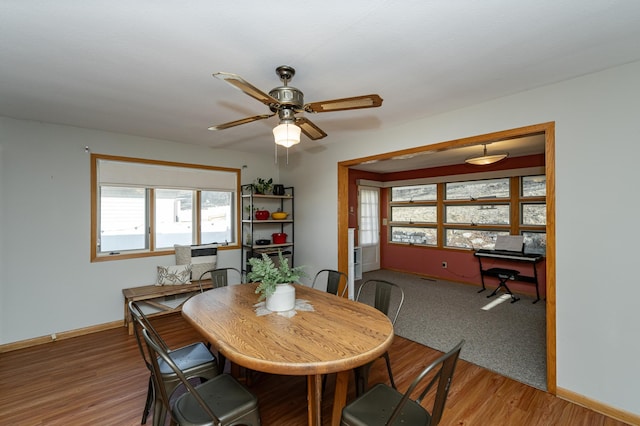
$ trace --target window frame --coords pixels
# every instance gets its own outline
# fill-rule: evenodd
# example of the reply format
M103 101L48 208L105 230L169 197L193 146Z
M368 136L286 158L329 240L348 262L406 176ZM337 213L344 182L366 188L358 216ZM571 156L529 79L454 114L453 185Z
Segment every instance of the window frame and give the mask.
M154 209L155 201L154 189L175 189L164 183L139 185L140 189L144 187L147 206L145 214L147 225L145 238L149 246L140 250L124 250L120 252L98 252L100 215L100 186L99 161L112 162L131 163L132 166L160 166L157 168L172 168L193 169L196 174L198 171L218 173L231 173L235 182L235 189L229 192L232 194L233 211L231 217L235 241L220 245L219 250L240 249L240 225L241 221L240 208L240 181L241 173L240 169L195 164L96 154L91 153L91 216L90 231L91 239L90 258L91 262L96 262L127 259L170 255L175 253L174 248L155 248L156 217ZM195 237L194 244L201 244L201 217L201 192L212 191L227 192L223 189L217 188L198 188L191 186L180 188L193 191L193 222ZM122 187L134 187L135 185L121 183ZM115 186L109 182L105 182L103 186Z
M473 182L496 180L494 177L481 178L475 179L471 178L467 179L459 178L449 180L445 177L437 182L437 199L433 201L393 201L389 195L387 216L390 220L392 208L410 205L419 206L437 206L437 224L416 220L406 222L388 220L387 244L412 245L449 250L474 250L481 247L447 246L447 234L451 231L479 231L503 233L505 232L511 235L520 235L525 232L530 233L546 233L546 225L523 225L522 220L523 206L533 204L546 205L546 196L526 196L522 195L523 182L525 178L545 175L537 174L524 174L516 176L508 176L509 182L509 196L497 198L486 197L463 199L458 198L446 199L446 187L448 183ZM446 223L446 208L454 206L464 206L467 205L509 205L509 219L507 224ZM393 241L393 228L433 228L437 228L437 245ZM390 194L394 188L402 186L420 186L415 184L405 185L388 185ZM425 183L429 185L434 183Z

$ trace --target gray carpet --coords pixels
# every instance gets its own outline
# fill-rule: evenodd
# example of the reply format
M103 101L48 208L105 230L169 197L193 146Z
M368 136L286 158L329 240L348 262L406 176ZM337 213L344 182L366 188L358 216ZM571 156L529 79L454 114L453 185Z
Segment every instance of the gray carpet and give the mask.
M419 276L383 270L364 273L363 280L356 283L356 287L368 279L376 278L388 280L401 286L405 293L405 301L395 326L396 334L443 352L447 351L462 339L466 341L461 352L461 358L472 363L542 390L546 390L546 316L544 299L532 305L533 298L520 295L521 300L513 304L508 300L487 311L480 309L502 294L489 298L485 297L496 287L492 284L485 292L478 293L478 287L463 284L425 279Z

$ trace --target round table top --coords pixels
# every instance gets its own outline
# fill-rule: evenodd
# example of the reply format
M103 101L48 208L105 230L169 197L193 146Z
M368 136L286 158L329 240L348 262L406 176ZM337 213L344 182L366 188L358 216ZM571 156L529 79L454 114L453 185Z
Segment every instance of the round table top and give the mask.
M365 364L382 355L393 342L393 326L387 316L371 306L301 285L296 284L296 299L306 300L313 307L314 311L298 311L292 318L273 313L257 316L255 306L258 302L258 296L255 292L256 283L229 286L210 290L192 297L183 305L182 314L218 351L236 364L258 371L274 374L297 375L316 375L348 370Z

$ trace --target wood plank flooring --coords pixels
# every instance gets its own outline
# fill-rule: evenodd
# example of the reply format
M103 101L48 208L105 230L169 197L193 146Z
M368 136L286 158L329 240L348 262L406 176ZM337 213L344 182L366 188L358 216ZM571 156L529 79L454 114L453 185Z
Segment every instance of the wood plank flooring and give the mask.
M149 375L141 359L133 336L124 327L1 354L0 355L0 424L26 426L47 425L139 425L145 400ZM560 425L621 426L625 424L461 360L457 368L441 425L515 425ZM263 426L305 426L307 421L305 377L257 374L250 384L250 388L259 398ZM405 389L418 371L438 356L439 352L397 336L389 351L396 381L400 389ZM153 319L154 323L171 347L178 347L201 338L178 314ZM324 424L330 423L333 377L328 376L323 413ZM371 372L371 383L387 380L384 362L380 359ZM351 377L349 400L354 396L354 383ZM146 424L153 424L150 417Z

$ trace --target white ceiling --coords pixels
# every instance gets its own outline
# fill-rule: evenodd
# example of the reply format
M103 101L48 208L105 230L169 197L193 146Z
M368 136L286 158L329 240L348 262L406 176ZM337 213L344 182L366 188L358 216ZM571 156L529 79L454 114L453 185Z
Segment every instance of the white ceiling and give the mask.
M249 152L274 153L271 130L277 123L277 117L219 131L208 131L209 126L269 112L266 106L212 76L216 71L234 72L265 92L282 84L274 72L277 65L291 65L297 72L291 84L304 92L306 102L377 93L385 100L380 108L306 115L329 135L320 141L303 140L302 144L326 144L347 139L355 132L383 128L586 74L640 59L640 2L636 0L557 0L517 1L501 0L337 1L273 2L242 0L227 3L208 0L171 1L167 0L0 0L0 115Z

